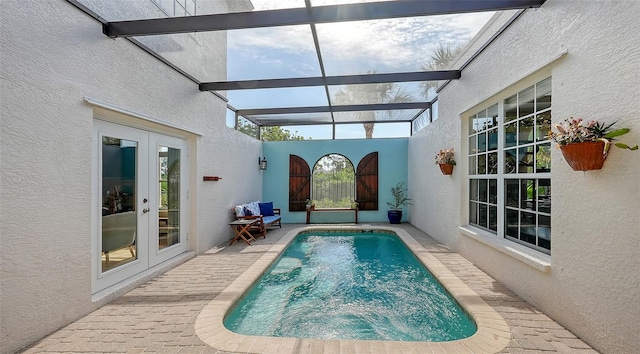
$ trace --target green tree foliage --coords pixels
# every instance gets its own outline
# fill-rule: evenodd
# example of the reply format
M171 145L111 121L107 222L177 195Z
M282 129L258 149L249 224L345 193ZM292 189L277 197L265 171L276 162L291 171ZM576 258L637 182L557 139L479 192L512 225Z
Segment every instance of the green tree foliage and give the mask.
M306 138L302 136L298 135L298 131L292 132L279 126L268 126L262 127L261 134L261 141L278 141L301 140L311 140L311 138ZM247 122L241 122L238 127L238 131L240 131L250 136L257 137L260 127L250 122L246 121Z
M428 63L422 66L423 71L436 71L448 69L453 62L462 51L465 45L459 45L453 46L440 44L431 55ZM429 92L431 89L435 90L438 85L438 81L426 81L422 83L421 82L423 94L425 98L429 98Z
M409 102L413 100L412 96L408 93L400 86L395 83L379 83L375 84L348 85L336 92L333 102L338 105L370 104L387 103L394 103ZM359 121L363 121L366 139L372 139L376 117L375 111L362 111L353 113ZM387 111L390 118L393 116L393 111ZM369 71L368 74L373 74L375 71Z
M278 141L301 140L305 140L305 137L298 135L298 131L292 132L288 129L284 129L279 126L270 126L266 127L263 127L261 133L261 141ZM311 138L307 139L310 140Z

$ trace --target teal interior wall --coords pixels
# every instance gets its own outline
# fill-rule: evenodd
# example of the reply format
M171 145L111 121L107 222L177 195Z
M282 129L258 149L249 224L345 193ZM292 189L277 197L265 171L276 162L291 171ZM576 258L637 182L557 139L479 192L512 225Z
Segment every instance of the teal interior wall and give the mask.
M355 168L362 158L368 154L377 151L379 160L379 180L378 184L379 210L375 211L359 211L359 222L388 222L387 213L388 208L386 202L392 199L390 189L400 182L404 182L407 187L408 163L408 138L395 138L391 139L326 140L317 140L270 142L264 142L262 146L263 154L268 160L268 170L262 171L263 186L262 201L273 201L276 208L281 208L283 223L304 223L306 218L306 212L289 212L288 208L289 178L289 155L293 154L302 157L312 170L314 165L322 156L332 153L342 154L351 160ZM408 209L404 207L403 216L403 222L408 219Z

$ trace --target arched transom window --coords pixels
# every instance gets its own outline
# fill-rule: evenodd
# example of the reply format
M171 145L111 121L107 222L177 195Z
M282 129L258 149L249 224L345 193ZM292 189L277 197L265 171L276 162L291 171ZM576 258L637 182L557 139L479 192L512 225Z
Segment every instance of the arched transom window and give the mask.
M355 173L354 166L348 158L340 154L328 154L319 159L313 167L311 197L315 203L316 208L350 208L356 198L355 191Z

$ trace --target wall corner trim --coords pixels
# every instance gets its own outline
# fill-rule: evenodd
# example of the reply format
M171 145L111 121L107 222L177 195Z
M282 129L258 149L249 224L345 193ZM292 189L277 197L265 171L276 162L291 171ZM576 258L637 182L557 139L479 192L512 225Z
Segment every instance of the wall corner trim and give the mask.
M150 116L127 109L119 107L115 105L85 96L83 99L87 104L105 109L119 113L131 116L153 123L161 125L182 131L202 138L202 134L187 128L181 127L165 121L159 120Z
M466 226L461 226L458 228L461 234L475 240L507 255L543 273L551 273L551 257L547 255L529 249L514 242L505 240L497 236L483 231L468 225Z

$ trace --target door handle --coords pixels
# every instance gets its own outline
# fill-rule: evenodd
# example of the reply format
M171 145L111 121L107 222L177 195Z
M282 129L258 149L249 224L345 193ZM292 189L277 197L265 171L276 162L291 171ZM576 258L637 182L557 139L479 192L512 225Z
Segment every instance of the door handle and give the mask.
M149 208L145 208L141 211L144 213L147 213L151 210Z

